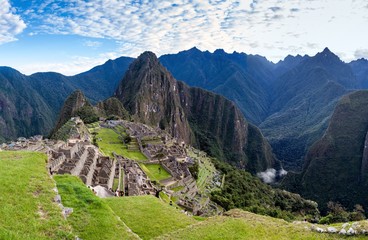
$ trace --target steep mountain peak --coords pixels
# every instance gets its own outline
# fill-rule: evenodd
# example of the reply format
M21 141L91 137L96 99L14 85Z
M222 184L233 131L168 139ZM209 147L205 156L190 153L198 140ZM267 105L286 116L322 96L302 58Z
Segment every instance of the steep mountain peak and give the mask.
M223 97L199 88L192 88L174 79L171 74L157 59L153 53L145 52L133 62L116 91L115 96L122 102L124 107L129 111L134 120L163 129L179 140L197 146L211 154L255 173L277 165L270 147L258 129L252 125L247 123L239 109L230 101Z
M193 53L201 52L201 50L200 50L195 46L190 49L186 51L183 52L195 52Z
M223 50L225 49L216 49L214 52L214 54L220 55L221 54L228 54Z
M170 73L161 64L154 53L150 52L144 52L131 64L122 81L115 92L115 96L122 102L124 106L131 114L135 119L152 126L156 126L166 130L174 136L182 141L189 142L190 136L189 124L184 116L185 114L183 108L181 107L177 83Z
M76 114L78 110L85 106L91 106L91 104L90 104L81 90L75 90L65 101L63 106L60 112L59 118L55 128L53 130L51 135L52 135L57 132L57 130L61 128L68 120Z
M332 53L328 47L325 47L322 53L328 54L332 54Z
M141 55L137 58L143 61L154 61L158 62L158 58L157 58L156 54L150 51L146 51L144 52L141 54L139 54Z
M139 69L143 67L146 68L154 68L159 66L159 61L157 57L154 53L150 51L145 51L147 52L144 52L135 60L131 66L134 68L138 68Z
M327 46L323 51L316 54L315 57L321 59L338 60L340 62L342 62L338 56L331 51L330 50Z

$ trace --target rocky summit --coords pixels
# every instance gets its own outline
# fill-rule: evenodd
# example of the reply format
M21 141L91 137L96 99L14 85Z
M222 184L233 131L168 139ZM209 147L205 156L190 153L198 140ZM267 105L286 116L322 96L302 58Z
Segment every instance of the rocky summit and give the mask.
M254 173L276 166L277 161L272 153L271 147L264 138L258 128L247 122L240 111L233 102L219 95L197 88L190 87L182 82L176 80L166 68L162 66L153 52L144 52L130 66L126 74L115 92L115 96L122 101L123 105L137 121L164 129L180 140L204 150L210 154Z

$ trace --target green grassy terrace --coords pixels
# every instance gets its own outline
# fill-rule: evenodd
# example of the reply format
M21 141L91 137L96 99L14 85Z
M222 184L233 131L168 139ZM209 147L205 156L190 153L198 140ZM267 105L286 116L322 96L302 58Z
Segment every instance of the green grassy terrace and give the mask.
M204 240L242 239L253 240L267 239L268 240L294 240L306 239L310 240L323 239L365 239L365 236L355 237L346 237L336 234L333 235L317 233L305 228L303 224L299 225L287 222L283 220L255 214L236 209L234 209L227 213L228 216L220 216L209 218L196 224L169 233L158 237L157 239L178 239L195 240L199 239Z
M97 130L97 134L96 137L98 140L97 142L99 147L106 156L110 156L113 157L113 151L117 154L133 160L147 160L147 157L144 155L138 150L128 150L128 147L122 141L119 134L117 133L112 129L105 128L101 128Z
M52 201L56 194L52 189L55 187L54 182L49 176L45 166L46 156L40 153L24 152L12 152L4 151L0 153L0 239L74 239L71 227L61 214L61 208Z
M152 181L160 181L171 177L171 175L159 164L142 164L141 162L140 166L142 169Z
M78 177L66 175L53 176L56 181L62 200L64 206L74 208L73 213L68 217L68 221L72 226L75 234L83 239L138 239L129 230L122 220L120 220L111 209L103 200L96 196L94 194L90 189L88 189Z
M186 227L197 222L194 218L188 216L182 213L177 209L175 207L163 202L159 199L152 196L138 196L136 197L114 198L105 199L105 201L126 224L129 228L143 239L150 239L172 231Z

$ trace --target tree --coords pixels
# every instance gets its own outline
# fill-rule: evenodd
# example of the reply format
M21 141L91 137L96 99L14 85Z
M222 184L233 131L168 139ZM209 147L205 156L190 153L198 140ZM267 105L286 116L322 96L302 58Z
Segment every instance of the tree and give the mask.
M359 204L356 204L354 207L354 208L353 212L351 212L349 217L350 221L360 221L365 219L365 217L364 212L365 212L363 207Z

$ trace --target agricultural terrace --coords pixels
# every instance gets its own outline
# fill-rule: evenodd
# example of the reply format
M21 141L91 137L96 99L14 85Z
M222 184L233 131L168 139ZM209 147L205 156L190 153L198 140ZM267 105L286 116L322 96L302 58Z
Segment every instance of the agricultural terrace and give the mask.
M152 181L156 181L158 182L165 179L172 177L160 164L142 164L141 162L140 166L150 179Z
M136 141L132 141L128 144L123 143L123 136L118 134L117 132L112 129L106 128L101 128L97 131L96 140L97 138L97 143L101 151L107 156L113 157L113 151L117 154L133 160L147 160L146 156L143 155L140 151L138 145Z

